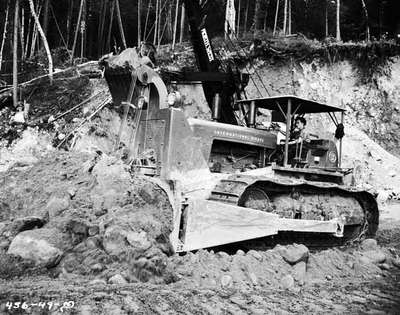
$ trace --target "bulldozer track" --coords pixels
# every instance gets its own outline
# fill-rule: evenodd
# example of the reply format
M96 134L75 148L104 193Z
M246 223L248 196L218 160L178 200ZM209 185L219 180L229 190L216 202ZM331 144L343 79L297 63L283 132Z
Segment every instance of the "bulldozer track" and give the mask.
M305 194L309 196L327 195L334 196L353 203L357 201L363 212L362 216L356 213L352 219L356 223L345 225L345 235L340 241L331 239L325 242L330 244L327 246L338 245L354 241L364 236L369 237L373 237L378 229L379 212L377 204L373 195L366 191L333 183L319 182L314 182L284 178L256 176L234 175L227 179L221 180L214 188L209 199L215 201L237 205L246 207L245 200L253 191L259 192L262 191L266 193L266 196L273 194L280 194L289 198L294 193ZM289 235L294 235L297 242L302 240L311 246L316 247L326 247L315 236L308 241L306 241L309 237L300 233L281 233L284 240L294 238ZM264 204L259 202L258 206L268 207L270 201L266 200ZM269 211L272 209L259 209L258 210ZM279 213L280 209L275 209L275 213ZM315 241L310 242L313 238Z

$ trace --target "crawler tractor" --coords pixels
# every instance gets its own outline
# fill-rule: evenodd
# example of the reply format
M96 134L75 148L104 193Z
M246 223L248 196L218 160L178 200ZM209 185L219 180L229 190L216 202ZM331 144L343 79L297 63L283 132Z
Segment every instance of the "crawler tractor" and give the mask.
M316 239L330 239L342 244L363 236L373 236L377 230L379 213L375 198L371 193L344 185L342 178L352 170L341 168L344 109L305 99L292 95L245 99L245 87L249 77L231 66L224 67L216 57L204 23L210 0L202 7L197 0L184 0L193 46L199 72L168 74L168 87L155 70L143 62L132 62L130 67L110 67L105 61L105 74L115 105L124 109L120 133L117 144L127 149L130 163L135 170L152 178L168 193L174 210L173 229L170 239L176 253L284 234L310 236ZM315 137L308 141L301 141L291 145L289 137L295 115L303 115L326 112L337 126L336 140ZM182 109L179 98L179 86L200 82L211 113L211 119L189 118ZM270 112L273 124L268 128L257 122L260 112ZM132 133L128 140L121 144L121 134L127 123L128 116L132 122ZM275 123L285 123L286 131L282 143L278 143L278 132ZM172 91L171 83L176 85Z

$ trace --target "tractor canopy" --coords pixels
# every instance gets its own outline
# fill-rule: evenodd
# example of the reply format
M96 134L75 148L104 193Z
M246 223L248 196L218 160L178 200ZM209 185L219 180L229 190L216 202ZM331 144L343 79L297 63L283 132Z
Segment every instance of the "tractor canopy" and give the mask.
M294 119L295 116L302 116L308 114L327 113L338 129L343 130L343 123L345 110L339 107L328 105L322 103L292 95L283 95L279 96L275 96L262 98L241 100L235 103L240 106L246 105L249 108L248 111L253 117L248 118L251 122L255 122L255 117L259 108L270 110L272 114L272 121L277 122L282 122L286 123L286 131L291 131L293 129ZM290 132L285 132L284 159L283 165L286 166L288 162L289 138ZM342 145L340 136L339 157L339 167L341 163ZM340 113L340 118L336 117L335 113Z

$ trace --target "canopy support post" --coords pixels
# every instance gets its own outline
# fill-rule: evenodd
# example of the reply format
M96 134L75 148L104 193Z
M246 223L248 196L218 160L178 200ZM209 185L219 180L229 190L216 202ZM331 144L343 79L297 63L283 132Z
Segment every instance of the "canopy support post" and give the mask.
M288 99L288 103L286 117L286 137L285 142L284 161L284 167L286 167L288 163L288 152L289 140L291 124L291 109L292 101L289 97Z
M341 168L342 160L342 144L343 138L340 138L339 147L339 164L338 162L339 168ZM342 110L341 115L341 123L343 126L344 120L344 113Z

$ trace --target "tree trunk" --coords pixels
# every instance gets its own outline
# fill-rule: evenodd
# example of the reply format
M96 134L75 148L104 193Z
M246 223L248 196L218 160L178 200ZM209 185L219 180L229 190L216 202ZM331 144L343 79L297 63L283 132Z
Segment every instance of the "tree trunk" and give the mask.
M125 35L123 25L120 11L120 7L119 0L116 0L115 5L117 16L118 23L120 31L123 48L124 49L128 48L127 47ZM139 26L138 30L138 34L140 35L140 17L139 15L138 17L138 26ZM139 0L140 4L142 2ZM141 13L139 12L138 12L138 15ZM139 35L139 40L140 40L140 36Z
M155 15L156 13L155 19L154 30L153 45L155 45L157 44L158 34L158 29L159 13L159 0L156 0L156 8Z
M246 6L245 16L244 27L244 33L248 32L247 31L248 18L249 10L249 2L251 1L247 1Z
M141 34L141 17L142 1L140 0L138 0L138 8L137 25L137 47L140 47L142 35ZM125 45L126 47L126 44Z
M107 0L102 0L102 9L99 23L100 25L98 35L98 54L99 56L103 55L104 49L104 33L105 23L107 11Z
M237 38L239 38L240 30L240 26L241 10L241 0L239 0L238 5L238 10L237 21L236 34Z
M265 9L264 16L263 27L263 31L266 32L267 28L268 19L267 21L268 14L268 11L270 3L270 0L266 0Z
M37 46L38 34L38 28L36 23L33 17L34 22L33 33L31 44L31 46L30 57L34 56L36 47ZM37 15L40 16L42 8L38 1L36 8Z
M328 9L329 3L328 1L330 0L326 0L325 3L325 37L327 38L329 36L329 32L328 17Z
M261 9L261 0L256 0L255 5L254 15L253 18L254 32L255 32L260 29L259 22L260 21L259 16Z
M80 46L81 50L80 56L81 60L83 59L85 50L85 46L86 40L85 41L87 24L86 20L87 14L86 15L87 5L86 0L84 2L84 3L81 22L80 24L81 42Z
M33 31L32 28L32 18L33 17L29 16L29 20L27 28L27 33L25 42L25 46L23 47L24 51L24 53L25 59L28 55L29 43L30 42Z
M278 0L276 0L276 7L275 18L274 23L273 36L277 35L276 34L277 24L278 19L279 7L280 1Z
M25 45L25 16L24 9L22 6L21 10L20 27L20 33L21 51L21 60L25 61L25 53L24 49Z
M185 17L185 8L183 4L182 6L181 14L180 29L180 43L184 42L183 41L184 33Z
M337 41L341 41L340 23L340 0L335 0L337 1L336 12L336 39Z
M19 13L19 0L16 0L15 3L14 21L13 30L13 84L13 104L16 109L18 106L18 52L18 35Z
M84 5L85 0L81 0L80 7L79 11L78 18L76 25L75 31L73 44L71 56L71 61L72 63L73 59L76 47L78 36L79 31L80 29L82 16Z
M285 0L284 5L284 15L283 28L283 32L285 36L287 33L287 18L288 4L288 0Z
M288 34L291 35L292 33L292 0L288 0Z
M48 26L49 16L48 18L49 12L49 0L44 0L44 5L43 10L44 8L43 15L43 31L46 37L47 37L48 30Z
M370 41L370 37L369 22L369 18L367 8L364 0L361 0L362 6L364 11L366 22L366 41L368 42Z
M178 22L179 8L179 0L176 1L175 15L174 26L173 33L172 50L176 49L175 48L176 41L177 29Z
M1 45L0 50L0 72L2 68L3 56L3 52L7 35L8 22L9 10L10 5L10 1L8 0L7 5L6 13L5 18L3 33Z
M33 0L27 0L29 1L31 13L37 26L38 31L42 38L43 43L44 45L48 60L49 66L49 76L50 82L52 85L53 81L53 62L50 50L46 36L45 36L38 17L36 14L34 7Z
M112 0L110 3L110 18L108 32L106 44L106 51L108 54L111 50L111 41L113 22L114 18L115 0Z
M70 4L68 9L67 20L66 29L67 27L67 46L69 47L70 42L70 38L72 26L72 18L73 10L74 0L70 0Z
M147 28L148 22L150 11L152 4L151 5L152 1L153 0L149 0L148 3L148 5L146 15L145 25L144 29L143 36L145 40L146 42L148 37L147 32Z

